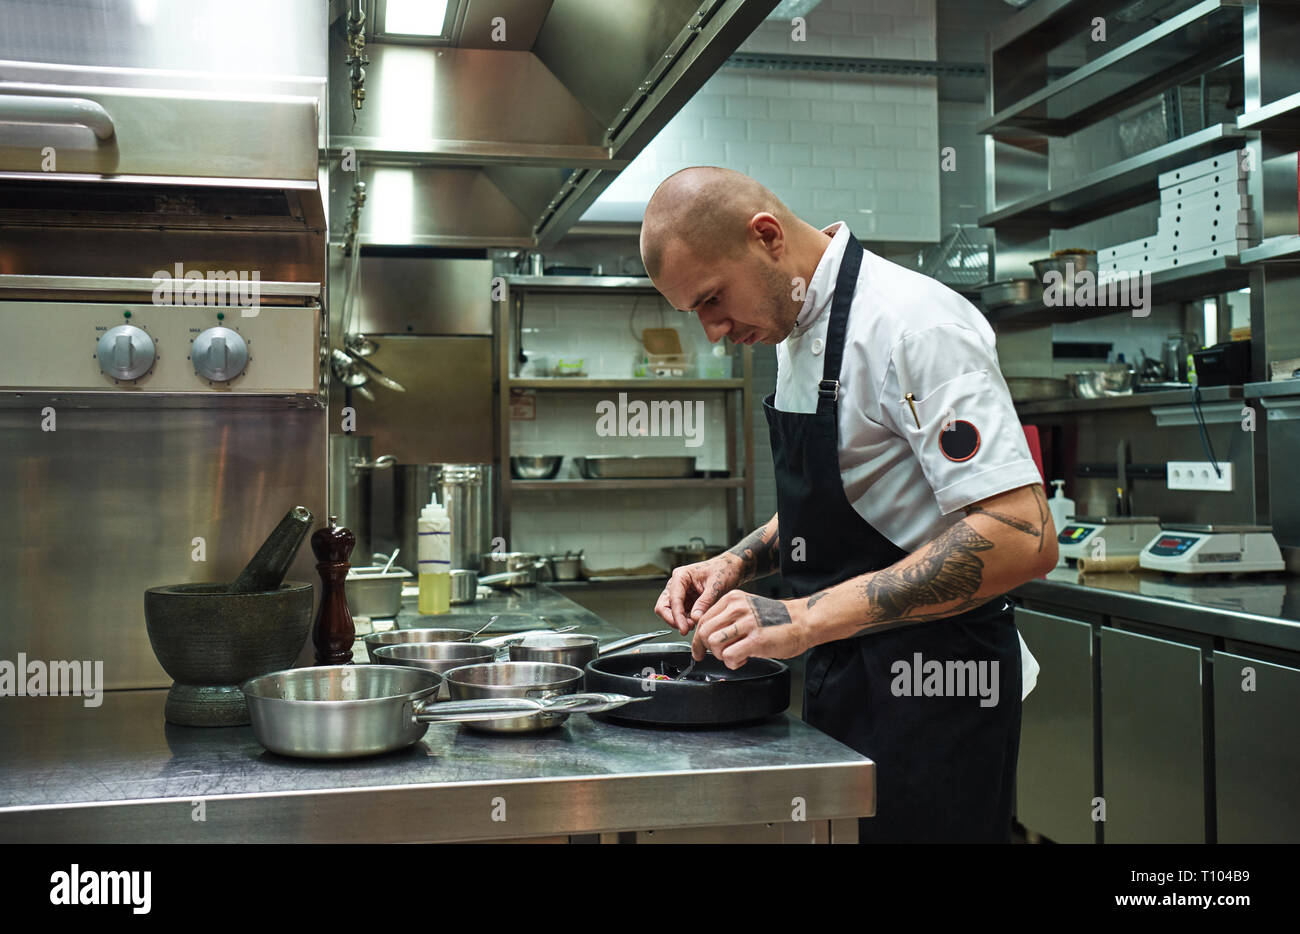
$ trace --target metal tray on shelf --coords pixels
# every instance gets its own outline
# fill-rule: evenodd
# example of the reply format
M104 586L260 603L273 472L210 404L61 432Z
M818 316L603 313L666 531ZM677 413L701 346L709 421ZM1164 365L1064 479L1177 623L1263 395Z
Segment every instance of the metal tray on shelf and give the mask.
M694 477L696 458L689 456L655 456L649 455L631 456L599 455L597 456L575 457L574 461L583 477L590 479L649 479Z

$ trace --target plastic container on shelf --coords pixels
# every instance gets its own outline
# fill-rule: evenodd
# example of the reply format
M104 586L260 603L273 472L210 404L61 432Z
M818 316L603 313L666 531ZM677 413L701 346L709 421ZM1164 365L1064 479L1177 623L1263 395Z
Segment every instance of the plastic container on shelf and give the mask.
M698 376L703 379L726 379L732 377L732 359L725 346L718 344L713 346L710 354L699 357Z

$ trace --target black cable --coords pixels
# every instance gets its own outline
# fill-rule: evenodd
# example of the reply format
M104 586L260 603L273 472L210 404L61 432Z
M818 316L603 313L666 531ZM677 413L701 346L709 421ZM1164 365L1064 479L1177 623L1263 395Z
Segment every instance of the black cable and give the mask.
M1203 447L1218 478L1222 479L1222 472L1215 456L1201 408L1200 399L1199 384L1194 384L1192 388L1193 406Z

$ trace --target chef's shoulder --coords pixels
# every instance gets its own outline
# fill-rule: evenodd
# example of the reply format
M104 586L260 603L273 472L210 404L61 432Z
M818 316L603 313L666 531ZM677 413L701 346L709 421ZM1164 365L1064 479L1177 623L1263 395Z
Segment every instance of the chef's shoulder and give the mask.
M982 314L960 294L932 278L870 254L871 258L859 286L863 313L852 316L858 325L850 336L848 352L853 355L855 368L867 375L868 384L855 394L866 415L879 421L886 382L897 385L900 378L908 383L907 389L922 399L944 382L966 373L998 371L995 335Z

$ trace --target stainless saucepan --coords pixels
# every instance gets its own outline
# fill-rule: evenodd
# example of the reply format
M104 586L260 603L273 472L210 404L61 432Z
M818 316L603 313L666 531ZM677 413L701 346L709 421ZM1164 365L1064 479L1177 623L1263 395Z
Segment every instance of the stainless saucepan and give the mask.
M584 682L584 671L574 666L533 662L502 662L493 664L475 664L452 669L444 675L453 700L505 698L528 698L540 700L577 693ZM567 719L567 714L535 715L475 724L476 728L491 732L529 732L557 727Z
M443 678L435 672L395 665L339 665L285 670L253 678L242 685L255 737L266 749L282 755L307 758L346 758L381 754L410 746L424 735L430 722L518 722L521 713L545 716L548 709L563 709L566 713L607 711L634 700L630 697L606 695L572 695L553 701L548 697L497 696L481 700L434 704L434 698Z
M460 642L433 642L429 643L404 643L380 646L373 653L372 662L389 665L402 665L427 670L441 675L454 668L472 664L492 663L496 659L500 649L488 645ZM439 697L447 697L448 691L445 683L439 690Z
M672 630L659 630L631 636L608 643L602 646L596 636L583 634L558 634L551 632L534 633L526 635L523 639L508 646L509 660L514 661L540 662L574 666L583 670L587 663L602 655L611 654L669 634Z
M369 657L373 660L375 652L380 646L410 643L448 642L469 643L474 635L474 631L465 629L426 628L401 630L395 629L365 635L362 640Z

